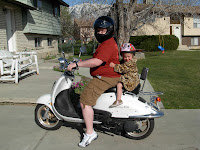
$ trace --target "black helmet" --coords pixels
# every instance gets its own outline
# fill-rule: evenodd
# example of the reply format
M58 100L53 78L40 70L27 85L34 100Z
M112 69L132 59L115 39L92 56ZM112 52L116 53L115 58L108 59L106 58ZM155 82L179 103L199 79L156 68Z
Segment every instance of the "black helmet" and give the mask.
M100 17L94 22L95 36L98 42L101 43L108 39L112 37L114 33L114 23L113 19L107 16L102 16ZM106 28L107 30L106 34L98 34L97 31L98 28Z

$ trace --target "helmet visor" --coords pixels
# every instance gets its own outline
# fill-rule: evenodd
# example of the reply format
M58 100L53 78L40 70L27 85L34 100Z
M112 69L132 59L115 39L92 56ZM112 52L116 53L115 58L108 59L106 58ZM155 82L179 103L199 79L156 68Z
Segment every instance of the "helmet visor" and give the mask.
M94 24L94 28L107 28L113 26L111 23L105 20L97 19Z

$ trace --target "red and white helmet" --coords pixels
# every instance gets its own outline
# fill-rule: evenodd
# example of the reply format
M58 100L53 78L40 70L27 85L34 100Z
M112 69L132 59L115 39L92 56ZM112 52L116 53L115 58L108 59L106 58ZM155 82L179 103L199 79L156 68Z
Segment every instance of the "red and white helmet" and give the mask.
M120 48L120 54L124 53L122 52L131 53L135 53L136 49L131 43L127 43L123 44Z

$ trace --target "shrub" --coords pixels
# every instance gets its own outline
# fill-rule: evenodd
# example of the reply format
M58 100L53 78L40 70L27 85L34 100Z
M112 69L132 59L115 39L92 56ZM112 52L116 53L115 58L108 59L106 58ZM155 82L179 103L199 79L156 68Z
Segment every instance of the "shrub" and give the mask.
M96 42L91 41L86 45L87 53L88 55L92 55L94 50L95 49L96 49L97 42L95 41Z
M74 54L77 55L80 53L81 41L79 40L77 41L76 42L76 43L71 44L73 43L63 43L59 44L59 52L64 51L66 53L73 53L73 48L74 50Z
M81 40L77 40L76 42L72 44L70 43L63 43L59 44L59 52L64 51L66 53L73 53L73 48L74 50L74 55L78 55L80 52L80 50L81 46L85 46L85 47L87 51L86 50L87 55L92 55L94 50L95 49L96 49L97 44L96 40L95 42L91 41L87 44L85 45L81 44Z
M159 51L158 47L159 45L159 35L148 36L144 35L146 36L137 36L131 37L129 42L133 44L136 48L137 49L144 49L146 51ZM178 48L179 42L178 38L176 36L172 35L163 35L164 46L165 50L176 50ZM162 39L161 35L160 38L161 39ZM163 46L162 44L161 46Z
M179 44L179 40L176 36L172 35L165 35L164 37L165 45L165 49L168 50L176 50L178 48Z
M74 46L74 55L78 55L80 53L81 41L82 40L77 40L75 44L74 42L73 48Z
M70 44L64 43L60 43L58 47L59 48L59 52L64 51L66 53L72 53L73 52L72 49L72 45Z

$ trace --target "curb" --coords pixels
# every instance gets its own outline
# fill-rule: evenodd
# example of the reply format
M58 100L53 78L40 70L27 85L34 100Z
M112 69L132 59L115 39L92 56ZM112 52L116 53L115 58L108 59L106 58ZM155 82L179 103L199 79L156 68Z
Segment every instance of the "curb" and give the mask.
M37 98L0 98L0 103L13 103L13 104L17 103L15 104L19 103L30 104L30 103L35 104L37 100L35 99Z

